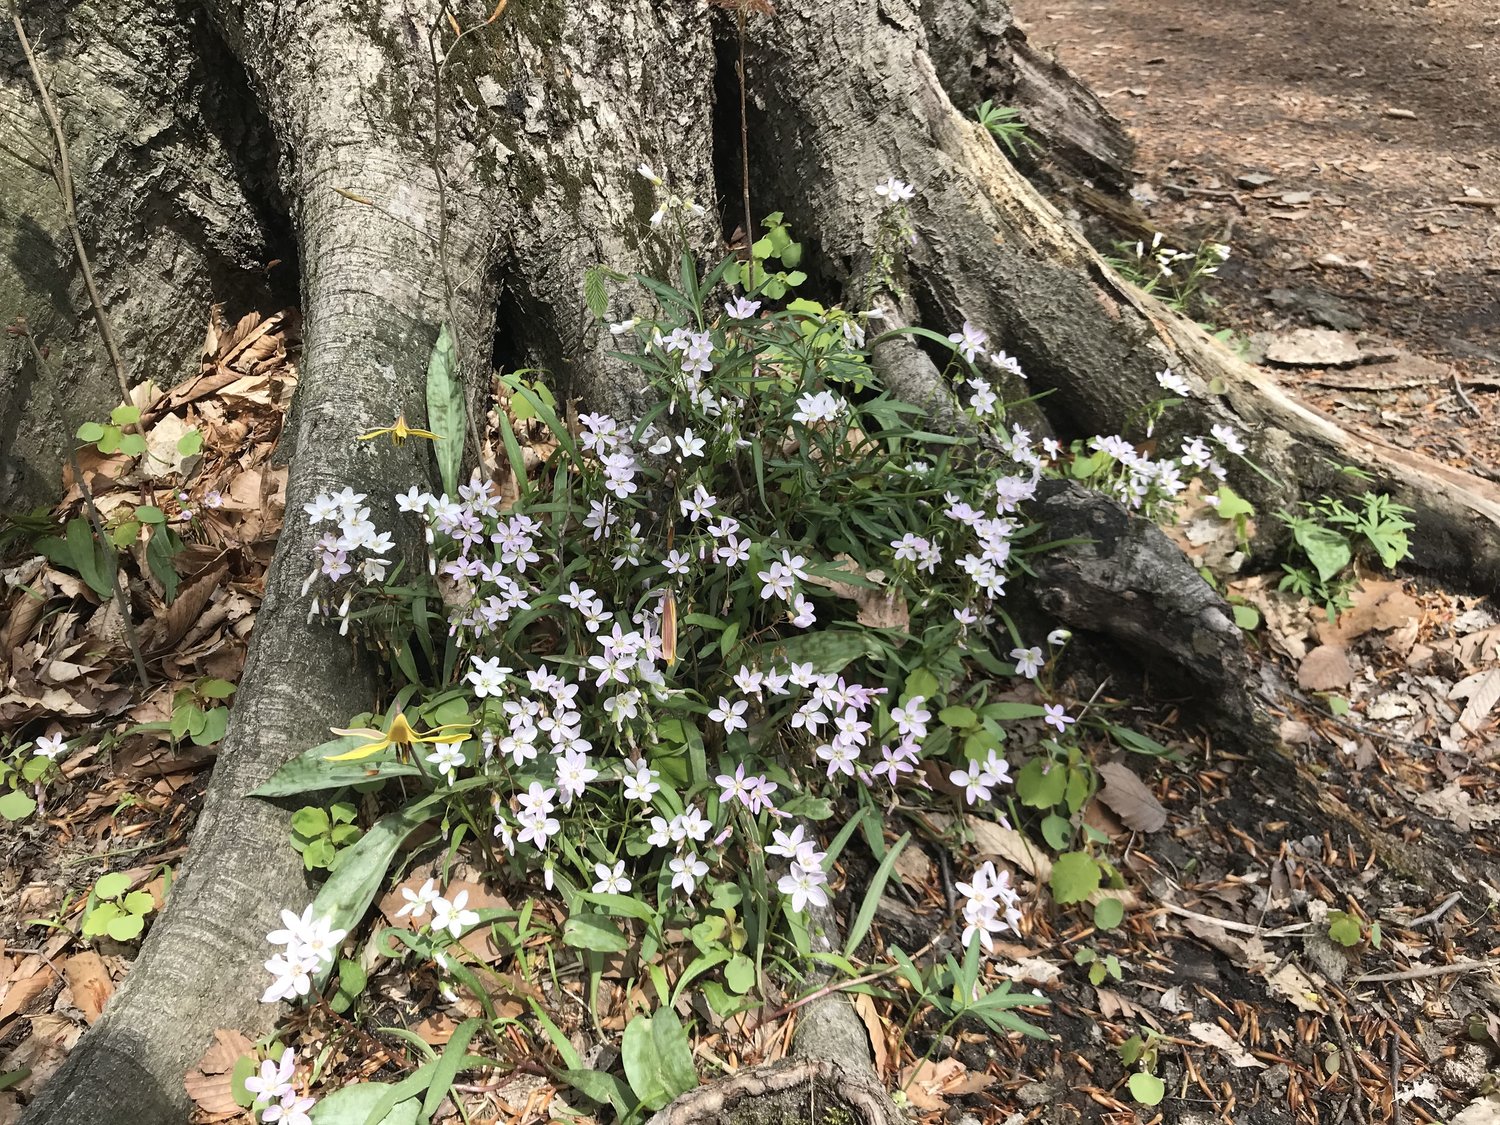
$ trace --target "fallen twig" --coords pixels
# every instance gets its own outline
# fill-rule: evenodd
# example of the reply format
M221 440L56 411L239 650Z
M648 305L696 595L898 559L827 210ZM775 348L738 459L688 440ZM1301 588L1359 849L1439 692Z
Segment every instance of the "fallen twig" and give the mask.
M1378 974L1364 974L1350 979L1350 984L1413 980L1437 976L1500 968L1500 958L1477 961L1457 961L1448 965L1432 966L1425 966L1401 972Z

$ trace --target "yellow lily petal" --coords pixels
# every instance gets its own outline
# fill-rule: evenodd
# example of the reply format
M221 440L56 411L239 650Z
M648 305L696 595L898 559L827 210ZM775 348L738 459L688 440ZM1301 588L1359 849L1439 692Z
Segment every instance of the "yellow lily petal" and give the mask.
M362 759L371 756L389 747L391 743L387 737L382 737L366 746L357 747L353 750L338 755L326 756L324 760L331 761L349 761Z

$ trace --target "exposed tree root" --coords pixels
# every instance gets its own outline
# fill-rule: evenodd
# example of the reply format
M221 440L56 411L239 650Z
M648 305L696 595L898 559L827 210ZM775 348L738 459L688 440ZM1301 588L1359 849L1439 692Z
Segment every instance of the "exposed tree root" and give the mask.
M1020 359L1035 387L1053 392L1044 405L1054 428L1067 435L1129 431L1143 405L1163 396L1154 375L1167 366L1189 378L1194 395L1157 430L1163 439L1229 422L1249 431L1252 455L1277 485L1246 472L1239 482L1265 512L1339 487L1338 463L1372 472L1376 485L1415 510L1413 565L1500 590L1500 488L1416 455L1354 436L1282 393L1268 376L1237 360L1194 325L1118 280L1091 249L1008 163L989 136L949 100L930 55L922 22L909 0L870 5L789 0L781 5L784 33L759 37L751 72L776 76L760 89L764 114L755 122L766 169L778 186L777 200L797 228L815 233L837 283L868 278L878 226L871 187L890 174L906 179L919 189L912 211L917 237L906 278L924 325L945 334L968 320L995 333L995 342Z

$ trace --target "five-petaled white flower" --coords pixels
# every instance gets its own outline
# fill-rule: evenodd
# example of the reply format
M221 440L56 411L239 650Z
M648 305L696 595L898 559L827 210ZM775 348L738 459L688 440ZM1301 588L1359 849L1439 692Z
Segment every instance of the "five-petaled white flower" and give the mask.
M461 890L451 901L439 895L432 903L434 917L431 925L434 932L446 931L455 939L460 938L465 929L479 923L480 919L476 912L466 909L468 898L468 890Z
M61 734L40 737L35 740L35 754L49 760L54 760L66 750L66 742Z
M596 863L594 869L598 879L591 889L595 893L625 894L631 890L632 882L624 873L625 861L619 860L612 868L603 863Z
M1010 653L1011 658L1016 661L1016 670L1019 675L1029 679L1035 679L1044 664L1044 659L1042 651L1037 645L1029 648L1014 648Z
M422 918L427 910L439 897L434 880L429 877L415 893L409 887L401 887L401 893L406 902L396 913L396 918L409 914L414 918Z
M732 703L725 697L720 695L717 706L708 712L709 719L721 725L726 734L739 730L748 729L748 723L743 717L749 706L748 701L740 700Z

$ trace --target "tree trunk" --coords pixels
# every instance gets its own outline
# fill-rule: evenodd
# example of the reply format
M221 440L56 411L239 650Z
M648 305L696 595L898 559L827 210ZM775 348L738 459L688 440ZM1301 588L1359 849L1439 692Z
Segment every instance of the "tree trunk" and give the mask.
M64 5L33 0L19 9L67 134L84 238L133 381L149 378L166 387L194 368L198 331L213 300L229 303L231 311L279 305L260 266L287 249L264 172L273 162L270 134L262 128L238 65L211 32L198 5L190 0ZM0 34L0 171L0 329L22 318L50 361L46 372L37 371L23 339L0 336L0 511L44 502L55 493L65 445L80 422L104 419L122 394L94 321L47 158L54 145L6 9Z
M695 0L511 0L490 24L476 5L460 13L468 30L457 44L437 0L390 0L356 16L337 0L210 0L210 12L274 132L279 184L252 201L268 211L283 197L301 265L305 350L294 418L289 510L243 680L188 862L124 987L26 1114L28 1124L109 1120L128 1104L132 1122L181 1121L187 1106L181 1078L221 1025L260 1033L276 1013L253 995L277 910L310 898L282 811L243 796L287 759L371 703L375 686L331 629L306 624L298 588L312 563L311 531L297 513L318 492L347 485L367 494L378 524L400 528L391 497L420 471L414 453L354 440L361 431L424 417L422 370L441 322L456 326L466 375L485 402L491 362L548 365L582 406L628 416L640 405L640 379L607 355L609 338L584 310L582 273L596 263L627 273L672 271L637 165L644 160L710 212L690 237L709 251L721 212L739 221L738 201L717 198L714 173L738 153L738 120L714 106L716 60L735 55L732 20L716 55L710 14ZM871 186L891 174L918 185L917 236L902 293L878 295L894 314L946 334L968 319L991 330L1055 396L1038 422L1065 433L1125 428L1130 411L1156 395L1155 371L1171 364L1195 382L1191 423L1238 418L1258 426L1257 451L1299 486L1322 487L1305 469L1326 452L1370 465L1474 557L1482 582L1500 575L1500 544L1487 540L1500 511L1459 480L1413 493L1441 476L1431 465L1355 446L1271 392L1262 378L1213 349L1194 329L1118 284L953 103L988 89L1024 88L1004 72L1009 20L998 1L931 0L920 13L908 0L778 0L778 16L751 20L752 196L757 217L780 207L819 253L830 293L865 294L874 226ZM1243 655L1220 602L1153 530L1108 501L1064 488L1040 501L1043 511L1088 530L1093 543L1046 562L1038 594L1049 609L1157 661L1220 702L1224 723L1258 718L1243 685ZM182 222L131 225L116 258L100 252L112 310L151 340L180 343L131 288L133 263L176 256L197 271L173 283L177 326L223 292L208 249L184 250ZM223 47L166 2L141 11L142 57L181 55L177 81L152 86L177 110L210 87ZM835 1035L812 1031L800 1043L810 1062L769 1080L796 1106L837 1077L852 1111L873 1125L886 1110ZM919 347L883 348L875 363L913 401L943 402L938 370ZM92 347L77 299L45 273L58 330ZM50 222L46 194L33 186L20 215L4 214L17 233ZM923 22L955 42L984 45L934 60ZM752 1113L752 1102L725 1086L716 1114ZM127 124L100 114L101 144L120 146ZM95 209L117 181L92 171L87 186ZM239 148L211 167L236 167L256 154ZM62 413L39 399L23 412Z

